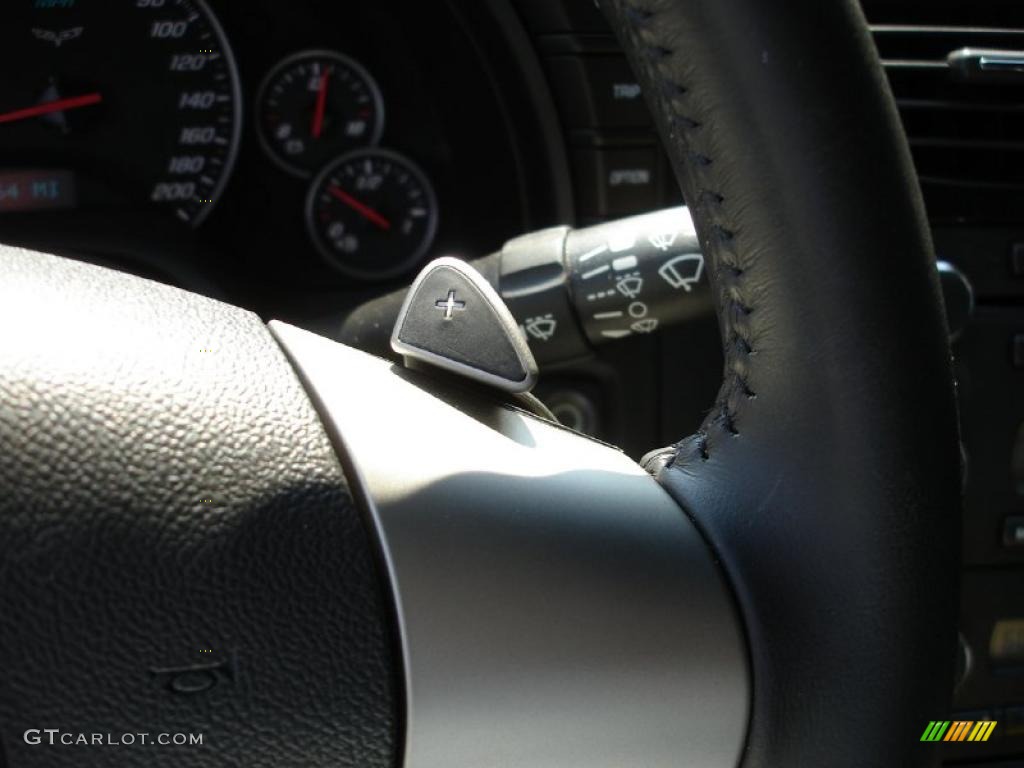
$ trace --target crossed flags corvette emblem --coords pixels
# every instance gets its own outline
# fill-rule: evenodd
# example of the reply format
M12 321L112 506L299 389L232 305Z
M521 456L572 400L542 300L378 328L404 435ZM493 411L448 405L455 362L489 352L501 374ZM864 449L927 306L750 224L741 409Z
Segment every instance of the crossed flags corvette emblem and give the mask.
M41 40L52 43L58 48L63 44L72 40L76 39L82 35L84 28L80 26L58 31L38 28L33 28L32 31L34 37Z

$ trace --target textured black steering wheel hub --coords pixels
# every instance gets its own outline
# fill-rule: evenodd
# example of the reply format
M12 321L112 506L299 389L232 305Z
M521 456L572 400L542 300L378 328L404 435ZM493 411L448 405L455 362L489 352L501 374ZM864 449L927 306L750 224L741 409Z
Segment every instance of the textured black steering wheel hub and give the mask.
M328 439L297 378L263 323L253 314L169 287L60 258L0 247L3 292L0 349L0 644L3 664L0 711L5 753L10 766L317 765L391 766L397 746L398 701L390 613L369 537ZM64 745L81 734L117 739L126 734L200 734L202 746L135 745L118 747ZM47 733L23 734L39 729L60 729L52 747Z

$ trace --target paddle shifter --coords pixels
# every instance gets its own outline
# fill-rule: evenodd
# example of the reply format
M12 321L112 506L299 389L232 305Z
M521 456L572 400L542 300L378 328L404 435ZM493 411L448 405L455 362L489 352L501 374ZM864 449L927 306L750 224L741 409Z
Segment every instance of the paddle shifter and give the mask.
M680 207L578 229L557 226L508 240L501 252L470 262L504 301L539 365L550 364L587 356L595 345L649 333L710 310L705 264L688 210ZM377 352L383 351L407 293L405 289L357 307L344 321L341 332L341 341Z

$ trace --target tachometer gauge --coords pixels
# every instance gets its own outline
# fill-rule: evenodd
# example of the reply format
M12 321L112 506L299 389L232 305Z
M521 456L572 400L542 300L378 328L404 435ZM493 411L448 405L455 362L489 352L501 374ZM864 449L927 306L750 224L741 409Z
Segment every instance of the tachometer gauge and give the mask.
M394 152L381 149L366 149L347 154L328 165L312 184L307 202L307 218L311 236L318 249L330 263L345 274L362 279L378 279L396 276L416 265L430 246L437 227L437 201L430 183L422 171L411 161Z
M370 74L352 59L333 51L303 51L284 60L271 71L261 87L257 102L258 120L261 142L268 153L283 169L300 176L311 176L333 157L355 148L376 144L383 129L384 109L379 89Z
M25 2L0 5L0 149L0 214L60 208L109 211L160 209L188 224L199 224L216 203L234 162L240 127L239 83L232 56L219 24L203 0L110 0L83 2Z

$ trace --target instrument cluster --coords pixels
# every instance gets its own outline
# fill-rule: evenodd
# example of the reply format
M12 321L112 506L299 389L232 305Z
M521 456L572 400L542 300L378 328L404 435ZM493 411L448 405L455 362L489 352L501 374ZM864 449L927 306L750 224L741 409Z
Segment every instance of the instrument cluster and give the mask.
M223 0L17 0L0 8L0 61L8 75L0 79L0 240L88 258L199 289L217 283L229 299L243 303L247 291L266 296L275 291L349 289L404 277L440 250L478 256L525 225L517 167L502 107L456 6L444 0L424 4L392 0L360 7L316 0L232 2Z
M384 130L385 106L380 87L366 68L348 56L332 50L311 50L294 53L275 65L263 82L256 100L256 121L260 143L269 158L287 172L303 179L313 178L306 197L306 225L311 241L327 262L342 273L365 281L397 276L416 264L432 243L438 215L436 197L430 180L413 160L394 150L375 147Z

